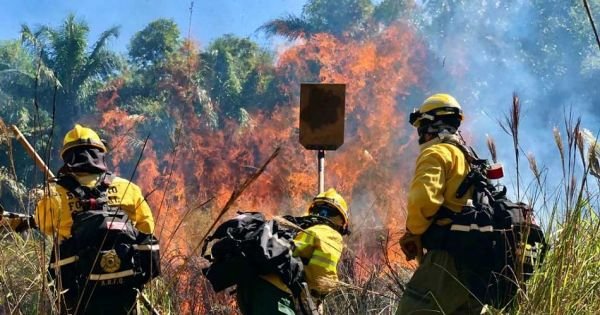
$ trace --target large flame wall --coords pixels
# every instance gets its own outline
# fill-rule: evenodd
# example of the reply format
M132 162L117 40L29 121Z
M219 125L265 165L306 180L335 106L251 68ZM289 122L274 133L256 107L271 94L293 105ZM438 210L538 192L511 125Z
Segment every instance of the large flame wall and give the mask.
M304 150L298 142L299 88L302 82L347 83L345 144L337 151L327 153L326 172L326 185L334 187L349 201L353 228L357 232L376 227L397 232L403 227L405 188L413 166L413 158L416 150L411 133L407 133L405 114L408 107L405 101L410 89L418 86L425 49L408 26L397 24L366 40L340 39L327 34L318 34L287 49L278 56L276 74L281 80L281 92L289 96L289 102L277 105L272 112L250 112L251 121L243 126L229 120L222 129L212 130L194 106L199 88L189 77L200 65L197 49L189 42L184 47L186 57L167 61L165 77L158 88L170 90L174 96L169 100L169 115L178 122L176 130L171 132L169 139L151 133L134 178L147 194L157 220L157 232L162 242L164 259L186 259L237 184L254 171L273 151L276 146L282 146L282 152L262 176L240 197L234 208L265 211L271 214L301 214L316 191L316 152ZM138 158L145 135L135 127L145 118L130 115L118 108L118 91L124 81L116 80L113 87L101 96L97 106L103 114L100 125L111 137L112 164L117 167L124 162L132 163ZM197 206L212 196L216 197L214 202L201 209ZM358 250L355 255L367 256L364 250ZM320 71L314 73L315 63ZM365 248L364 243L355 248Z

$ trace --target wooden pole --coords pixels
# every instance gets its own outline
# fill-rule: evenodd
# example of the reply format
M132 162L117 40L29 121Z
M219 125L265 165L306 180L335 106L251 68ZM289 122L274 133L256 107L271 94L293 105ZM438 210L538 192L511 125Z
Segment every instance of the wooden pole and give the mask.
M36 164L45 174L49 178L55 177L54 175L43 160L37 153L33 147L28 141L25 137L20 131L17 126L11 124L11 128L16 138L22 145L26 151L29 156L34 160Z

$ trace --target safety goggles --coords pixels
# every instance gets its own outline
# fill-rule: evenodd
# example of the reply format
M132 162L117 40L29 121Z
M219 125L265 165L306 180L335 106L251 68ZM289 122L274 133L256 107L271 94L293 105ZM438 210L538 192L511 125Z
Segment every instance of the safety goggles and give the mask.
M416 124L419 120L424 119L434 120L434 116L422 113L417 109L414 109L412 113L409 116L409 123L414 126L418 126Z
M462 110L457 108L449 107L445 107L424 113L420 113L419 109L414 109L412 113L409 116L409 123L417 128L420 120L426 119L427 120L434 121L437 116L454 115L458 115L462 121Z
M335 208L330 205L324 204L318 204L313 206L310 210L310 214L315 215L317 215L322 217L326 217L330 218L331 217L339 216L341 215L338 209Z

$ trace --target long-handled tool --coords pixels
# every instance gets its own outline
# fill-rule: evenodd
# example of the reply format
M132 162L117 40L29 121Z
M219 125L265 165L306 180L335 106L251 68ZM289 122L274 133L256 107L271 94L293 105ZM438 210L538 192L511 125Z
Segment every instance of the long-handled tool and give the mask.
M4 211L4 207L0 206L0 222L5 221L12 230L16 232L22 232L31 228L35 228L37 227L34 219L32 215ZM21 132L17 126L11 125L10 127L15 137L23 147L27 153L35 162L38 168L44 172L48 179L55 177L51 170L50 170L46 164L26 138Z
M21 132L16 125L11 125L10 127L13 132L15 137L22 145L26 151L28 155L32 158L40 170L42 170L49 179L55 177L52 171L48 167L41 157L37 153L36 151L26 138Z

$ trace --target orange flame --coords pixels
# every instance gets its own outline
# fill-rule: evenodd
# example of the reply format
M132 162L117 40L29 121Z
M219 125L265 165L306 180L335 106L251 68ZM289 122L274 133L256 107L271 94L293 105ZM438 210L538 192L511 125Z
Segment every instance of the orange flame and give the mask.
M157 224L157 233L161 238L164 260L172 261L195 253L189 253L228 198L233 188L256 168L273 150L276 145L282 146L282 152L262 176L241 196L235 205L240 209L259 210L274 214L302 214L316 191L316 153L304 150L298 142L296 128L299 124L299 82L347 83L346 126L346 142L338 151L327 154L327 186L336 187L350 204L354 230L377 226L398 234L404 222L403 210L405 189L413 163L415 151L408 148L413 136L404 133L406 107L404 103L410 88L418 85L424 53L423 46L408 26L397 24L366 40L340 39L327 34L319 34L281 53L277 66L277 76L283 80L280 90L290 96L289 104L281 104L271 111L250 112L251 121L243 125L232 121L225 121L221 129L213 131L195 106L200 88L190 75L197 72L200 59L198 49L187 41L180 54L176 54L163 65L165 74L158 87L172 92L167 108L170 118L178 123L175 133L167 137L151 135L138 168L137 182L149 195L148 200L155 213ZM98 100L98 108L103 112L100 125L111 136L112 163L131 165L138 158L132 149L140 147L137 132L144 117L130 115L114 106L119 97L113 89ZM360 242L348 245L359 250L359 260L367 261L373 256L367 253L372 247ZM184 304L182 313L202 313L199 305ZM207 209L193 208L211 196L216 196L216 201ZM387 254L395 261L404 260L397 249L390 249ZM179 280L190 281L191 275L183 274Z

